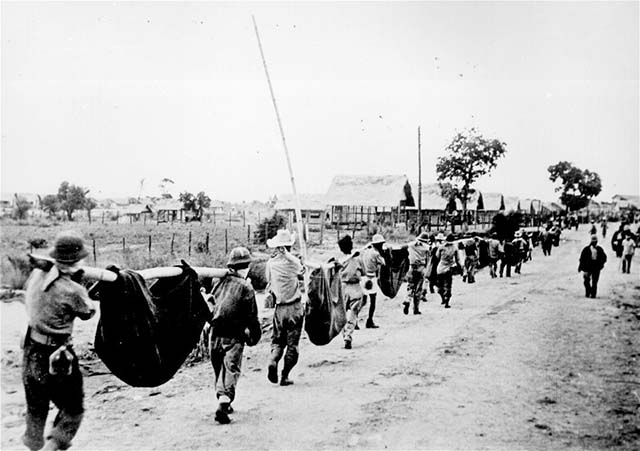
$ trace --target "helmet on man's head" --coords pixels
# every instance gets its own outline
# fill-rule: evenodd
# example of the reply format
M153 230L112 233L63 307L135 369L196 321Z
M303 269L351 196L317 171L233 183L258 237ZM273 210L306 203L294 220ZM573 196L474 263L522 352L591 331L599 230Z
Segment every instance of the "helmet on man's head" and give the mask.
M82 237L78 232L72 231L63 231L56 236L53 248L50 250L49 255L58 262L69 265L73 264L83 259L88 255L88 251L85 249Z
M248 266L251 262L251 258L250 253L248 249L244 247L236 247L231 250L227 263L227 266L232 268L240 266Z

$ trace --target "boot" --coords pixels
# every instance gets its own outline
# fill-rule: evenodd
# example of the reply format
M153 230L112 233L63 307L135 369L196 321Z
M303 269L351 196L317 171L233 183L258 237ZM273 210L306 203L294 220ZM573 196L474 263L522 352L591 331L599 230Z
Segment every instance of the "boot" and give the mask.
M406 315L408 315L410 306L408 302L405 302L403 305L403 313Z
M271 361L268 367L268 380L274 384L278 383L278 374L277 376L278 371L277 366L277 362L275 362Z
M283 371L281 375L280 384L280 386L286 386L293 385L294 382L288 378L288 373L286 373Z
M421 313L418 309L414 309L413 314L416 315L420 315Z
M345 340L344 343L344 349L352 349L352 344L351 340Z
M368 318L366 322L366 328L372 329L379 328L379 326L374 323L372 318Z
M222 403L219 403L218 407L215 413L215 419L218 423L223 424L229 424L231 421L228 415L229 403L224 402L220 402Z

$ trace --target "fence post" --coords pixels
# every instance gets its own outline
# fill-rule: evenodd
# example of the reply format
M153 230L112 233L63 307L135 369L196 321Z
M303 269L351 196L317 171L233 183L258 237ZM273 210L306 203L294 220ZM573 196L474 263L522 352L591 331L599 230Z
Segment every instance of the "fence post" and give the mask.
M189 256L191 255L191 251L192 233L190 229L188 239L188 254Z
M125 253L125 249L126 245L125 237L123 237L122 240L122 250L123 254Z
M152 240L151 233L148 238L148 250L149 258L151 258L152 242Z
M246 225L246 211L243 210L243 227L247 226Z
M250 245L251 243L251 238L250 225L248 225L247 228L247 244Z
M210 253L209 246L209 232L207 232L206 235L206 243L205 241L206 253L208 254Z
M228 253L228 229L225 229L225 255L229 254Z
M97 261L96 246L96 244L95 237L92 241L93 252L93 256L94 264L95 265Z
M231 225L231 212L229 212L228 221L228 227L232 226Z
M172 233L171 244L171 253L173 256L174 252L174 243L175 237L175 233L176 232Z
M102 221L101 221L103 225L104 223L104 219L105 213L103 210L102 215Z

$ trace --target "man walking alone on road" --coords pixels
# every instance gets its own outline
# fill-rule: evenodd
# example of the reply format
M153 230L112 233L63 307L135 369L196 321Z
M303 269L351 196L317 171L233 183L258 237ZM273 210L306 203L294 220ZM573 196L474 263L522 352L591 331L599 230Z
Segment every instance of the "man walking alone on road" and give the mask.
M595 298L597 293L597 286L600 273L606 262L607 258L601 246L597 245L597 235L591 235L591 240L590 245L587 246L582 250L579 263L578 271L583 273L585 292L585 296L589 298Z
M268 246L276 251L266 264L266 277L269 288L275 299L275 310L273 316L273 330L272 335L271 358L268 368L268 380L273 383L278 383L278 364L284 353L284 363L280 380L281 387L293 384L289 377L290 372L297 362L299 357L298 347L302 331L304 316L304 311L299 281L303 276L305 269L300 260L289 252L296 239L286 230L278 230L276 236L267 241Z
M630 268L633 256L635 252L635 242L632 237L631 233L627 233L625 238L622 244L623 251L622 262L622 272L628 274L630 273Z

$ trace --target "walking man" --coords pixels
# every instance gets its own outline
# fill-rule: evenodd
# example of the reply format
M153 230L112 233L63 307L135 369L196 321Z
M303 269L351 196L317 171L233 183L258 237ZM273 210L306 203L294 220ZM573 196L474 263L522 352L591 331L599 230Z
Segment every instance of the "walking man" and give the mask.
M515 269L515 273L521 274L521 268L524 261L526 261L528 243L523 239L521 230L515 233L515 238L512 242L513 249L514 255Z
M288 230L278 230L276 236L267 241L268 246L276 251L266 264L266 277L269 289L275 298L275 310L273 316L273 329L272 336L271 357L268 368L268 380L273 383L278 383L278 363L284 354L284 363L280 380L281 387L293 384L289 377L290 372L297 362L299 357L298 347L304 320L304 311L299 281L303 276L305 270L300 260L291 254L290 250L295 240Z
M600 272L606 262L607 258L602 247L597 244L597 235L591 235L591 239L590 244L583 249L580 257L578 271L583 273L585 292L585 296L588 298L595 298L597 294L597 288Z
M611 244L612 248L615 253L617 258L622 258L623 248L622 244L624 240L625 230L625 223L621 222L618 230L614 232L611 240Z
M501 261L499 274L501 278L503 277L505 266L506 268L506 277L511 277L511 268L513 264L515 257L515 249L510 240L506 239L503 242L503 248L502 257Z
M500 242L496 239L497 236L494 232L490 237L488 241L489 266L490 274L491 278L497 278L497 263L500 258Z
M365 298L363 302L363 307L367 302L367 295L369 299L369 311L368 318L365 324L366 328L377 328L378 326L374 323L373 318L376 308L377 286L377 279L381 266L385 266L385 261L382 256L383 248L385 241L384 237L380 234L375 234L372 239L370 246L363 251L362 258L366 273L362 280L364 294Z
M635 246L636 248L635 242L632 237L631 233L627 233L625 238L622 244L623 251L622 262L622 272L628 274L630 273L630 268L633 256L635 252Z
M478 262L479 253L478 242L478 238L474 232L471 239L467 240L464 244L464 251L465 255L464 268L463 282L467 282L470 284L475 283L475 273Z
M338 245L343 255L347 258L341 262L342 268L340 276L342 282L347 322L343 330L344 346L345 349L352 349L352 336L358 320L358 315L364 301L364 293L361 286L361 278L365 275L366 271L359 252L353 252L353 244L350 236L346 235L338 241Z
M257 344L261 336L261 329L258 317L258 311L253 288L250 283L246 280L251 260L249 251L243 247L238 247L231 250L227 264L229 271L213 288L212 294L215 304L211 321L210 346L210 356L215 375L215 383L218 405L215 415L215 420L221 424L227 424L231 421L228 415L234 412L231 405L235 398L237 384L241 374L241 365L245 343L250 346Z
M426 294L423 287L425 272L425 268L427 263L429 251L429 237L427 232L422 232L415 241L411 243L407 246L409 255L410 270L407 284L408 292L408 296L403 305L403 311L405 315L408 314L411 300L413 301L413 314L421 314L419 307L421 299L426 301Z
M88 255L81 236L77 233L69 231L58 234L50 254L55 262L47 269L34 269L26 282L25 305L28 318L28 326L24 340L22 373L27 406L26 421L26 430L23 436L23 443L31 450L45 449L49 450L68 449L79 428L84 414L84 402L83 380L72 344L73 323L76 317L86 321L96 314L86 289L78 282L82 274L78 263ZM44 438L44 432L51 401L59 409L50 432Z
M454 245L454 239L453 234L449 234L446 239L446 242L437 250L437 257L439 262L437 268L439 293L441 297L444 308L450 308L450 304L452 282L452 278L454 270L460 270L461 267L459 259L457 246Z

